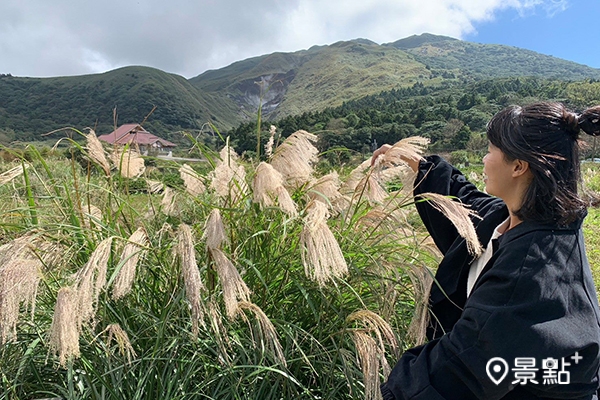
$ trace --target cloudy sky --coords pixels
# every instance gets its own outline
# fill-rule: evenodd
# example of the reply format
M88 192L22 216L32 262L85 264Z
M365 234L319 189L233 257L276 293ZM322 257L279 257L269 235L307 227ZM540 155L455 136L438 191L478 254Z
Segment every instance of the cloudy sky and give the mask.
M221 68L236 61L277 51L289 52L356 38L366 38L379 43L387 43L415 34L427 32L483 43L507 44L532 50L600 68L600 55L596 40L600 35L596 19L600 16L600 0L174 0L0 0L0 73L36 77L77 75L102 72L127 65L149 66L190 78L210 69Z

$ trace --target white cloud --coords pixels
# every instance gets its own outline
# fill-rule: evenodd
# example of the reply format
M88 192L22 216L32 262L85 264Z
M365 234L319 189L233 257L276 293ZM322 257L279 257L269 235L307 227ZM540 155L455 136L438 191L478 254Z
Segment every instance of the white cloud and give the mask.
M514 8L523 13L541 8L551 16L567 8L566 0L336 0L263 0L251 2L239 0L176 0L169 2L158 0L107 0L100 2L68 0L5 0L0 5L0 72L24 76L49 76L94 73L126 65L146 65L190 77L212 68L220 68L235 61L276 51L294 51L318 45L362 37L380 43L389 42L415 34L427 32L460 38L473 30L474 23L493 19L494 13L506 8Z

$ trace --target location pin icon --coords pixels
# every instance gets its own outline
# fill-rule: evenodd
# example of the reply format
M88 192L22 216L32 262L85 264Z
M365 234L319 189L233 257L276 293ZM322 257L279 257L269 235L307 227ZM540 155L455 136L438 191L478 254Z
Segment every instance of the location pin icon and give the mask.
M509 369L508 363L502 358L498 357L494 357L487 362L486 367L486 371L489 378L498 386L504 379L507 376Z

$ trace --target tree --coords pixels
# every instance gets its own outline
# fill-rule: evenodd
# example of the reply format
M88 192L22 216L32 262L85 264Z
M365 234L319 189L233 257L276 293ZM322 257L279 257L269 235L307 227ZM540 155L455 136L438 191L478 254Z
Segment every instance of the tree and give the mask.
M453 148L458 149L466 149L467 145L469 142L471 138L471 131L468 126L464 125L464 126L460 128L460 129L454 137L451 142Z

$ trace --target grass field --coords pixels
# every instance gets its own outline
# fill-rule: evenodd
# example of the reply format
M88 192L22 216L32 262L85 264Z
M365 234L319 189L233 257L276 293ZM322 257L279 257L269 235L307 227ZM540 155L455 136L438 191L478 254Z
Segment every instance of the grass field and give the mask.
M353 170L315 172L312 165L318 161L312 135L300 132L279 146L266 162L241 161L228 147L218 154L204 150L209 163L191 166L140 157L120 149L103 149L91 134L85 148L73 142L68 152L42 155L33 147L0 167L0 279L0 399L282 399L377 399L379 384L402 351L423 341L427 293L439 255L416 216L409 184L398 183L407 176L405 167L375 170L359 160ZM585 226L590 261L595 272L598 265L598 209L592 209ZM421 151L424 143L416 141L400 144L404 151ZM596 171L586 169L586 181L595 186ZM478 167L469 167L466 175L478 182Z

